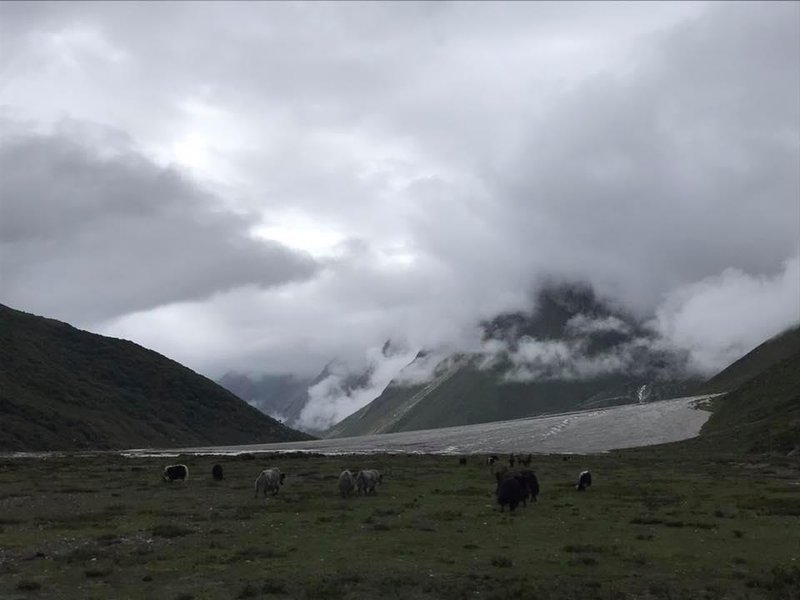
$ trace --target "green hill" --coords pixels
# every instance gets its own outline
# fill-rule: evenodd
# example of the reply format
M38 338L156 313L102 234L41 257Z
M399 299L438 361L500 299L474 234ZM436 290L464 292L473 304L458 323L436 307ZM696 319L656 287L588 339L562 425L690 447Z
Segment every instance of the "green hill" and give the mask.
M798 340L798 327L766 342L710 380L714 384L737 381L746 373L751 373L762 365L769 365L739 385L732 391L714 401L712 415L703 428L701 439L703 443L712 443L716 449L723 448L729 451L749 453L771 452L786 453L800 446L800 344Z
M800 348L800 326L797 326L764 342L701 385L697 392L699 394L727 392L735 389L753 377L763 372L768 368L797 353Z
M259 443L308 439L306 435L283 426L208 379L161 355L130 342L81 331L65 323L28 314L0 305L0 451L22 451L106 449Z

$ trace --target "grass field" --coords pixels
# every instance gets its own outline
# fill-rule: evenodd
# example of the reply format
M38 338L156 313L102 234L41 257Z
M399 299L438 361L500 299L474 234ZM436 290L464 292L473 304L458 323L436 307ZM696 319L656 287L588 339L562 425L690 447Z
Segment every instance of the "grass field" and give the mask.
M0 598L305 598L312 599L367 598L619 599L748 598L800 598L800 463L794 458L700 457L672 446L579 457L539 456L533 462L542 487L540 501L511 515L497 511L492 478L480 457L470 457L465 467L454 457L409 455L208 457L132 458L109 455L0 459ZM339 498L335 489L341 469L377 468L386 474L376 496ZM275 498L253 498L253 481L260 470L274 465L287 473L286 485ZM159 480L164 464L187 463L192 473L189 482L166 484ZM591 468L595 486L585 494L574 491L574 480L582 468ZM225 481L215 483L209 475L215 462L224 466Z

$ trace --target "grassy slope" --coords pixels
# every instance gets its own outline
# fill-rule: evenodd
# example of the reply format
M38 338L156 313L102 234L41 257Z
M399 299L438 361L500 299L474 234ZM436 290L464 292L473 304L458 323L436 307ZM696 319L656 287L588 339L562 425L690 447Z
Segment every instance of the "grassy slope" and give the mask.
M96 449L151 446L170 447L195 445L249 443L306 439L305 435L287 428L261 413L208 379L173 361L133 343L84 332L58 321L38 317L0 305L0 450Z
M796 354L800 349L800 326L791 329L766 341L704 383L698 390L697 394L714 393L732 391L750 379L775 364Z
M702 442L728 449L746 452L772 452L785 453L800 445L800 348L792 354L746 381L733 391L715 400L713 414L702 430Z
M390 386L377 398L368 404L335 425L326 432L326 437L345 437L357 435L364 435L387 432L394 422L394 415L399 407L403 406L414 394L423 389L424 386L418 385L414 386Z
M555 380L526 383L499 383L496 374L465 368L442 385L431 398L421 402L394 424L389 431L403 431L505 420L577 409L584 402L596 396L606 397L635 392L638 384L631 384L630 378L614 375L579 381L561 381Z
M674 446L585 457L539 456L534 462L542 487L539 502L512 515L498 512L493 500L493 480L478 456L459 468L456 457L409 456L267 457L189 457L154 459L109 456L0 460L0 596L63 598L156 598L441 599L487 598L494 599L665 600L679 598L735 599L800 598L800 547L795 534L800 506L799 465L786 458L768 465L713 456L675 455ZM341 468L373 468L386 472L376 496L341 499L336 493L336 478ZM252 482L260 469L276 465L288 474L286 484L274 499L253 499ZM167 460L186 461L192 474L187 483L161 484L157 478ZM593 489L581 494L574 490L575 475L586 466L596 475ZM209 469L217 461L225 467L225 481L212 482Z

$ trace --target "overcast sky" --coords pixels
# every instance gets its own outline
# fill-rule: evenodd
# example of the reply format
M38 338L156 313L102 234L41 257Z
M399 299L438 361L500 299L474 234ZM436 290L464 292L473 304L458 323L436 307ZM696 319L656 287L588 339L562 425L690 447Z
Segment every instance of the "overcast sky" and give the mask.
M0 6L0 302L103 334L135 340L214 378L229 370L315 374L331 357L364 358L391 337L413 348L466 348L475 343L477 319L529 305L531 293L547 277L581 280L655 324L669 340L691 351L697 366L709 372L800 319L800 4L795 2L445 3L86 3L2 2Z

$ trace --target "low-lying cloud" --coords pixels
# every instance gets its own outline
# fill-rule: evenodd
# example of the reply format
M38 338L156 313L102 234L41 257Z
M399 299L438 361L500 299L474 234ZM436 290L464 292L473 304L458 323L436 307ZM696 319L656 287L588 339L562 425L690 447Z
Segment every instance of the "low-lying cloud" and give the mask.
M654 325L664 338L676 346L689 350L692 364L706 374L711 374L731 363L768 338L800 323L800 257L796 256L785 261L781 270L771 276L747 274L741 270L730 268L719 274L679 288L671 292L657 310Z
M375 399L386 387L396 374L413 360L416 352L407 350L387 355L378 347L367 350L365 365L346 364L339 362L328 366L330 374L322 380L308 389L309 398L298 419L298 425L305 429L316 430L325 430ZM355 377L361 379L356 386L352 387L351 380Z
M485 370L501 364L505 369L502 378L506 382L525 382L549 380L569 381L591 379L616 373L634 376L638 375L659 378L675 377L682 378L693 373L681 353L661 340L649 338L636 338L600 352L590 352L588 339L584 338L574 338L562 340L542 340L523 336L513 347L503 341L493 340L486 342L479 366ZM652 358L655 354L670 360L654 370Z

